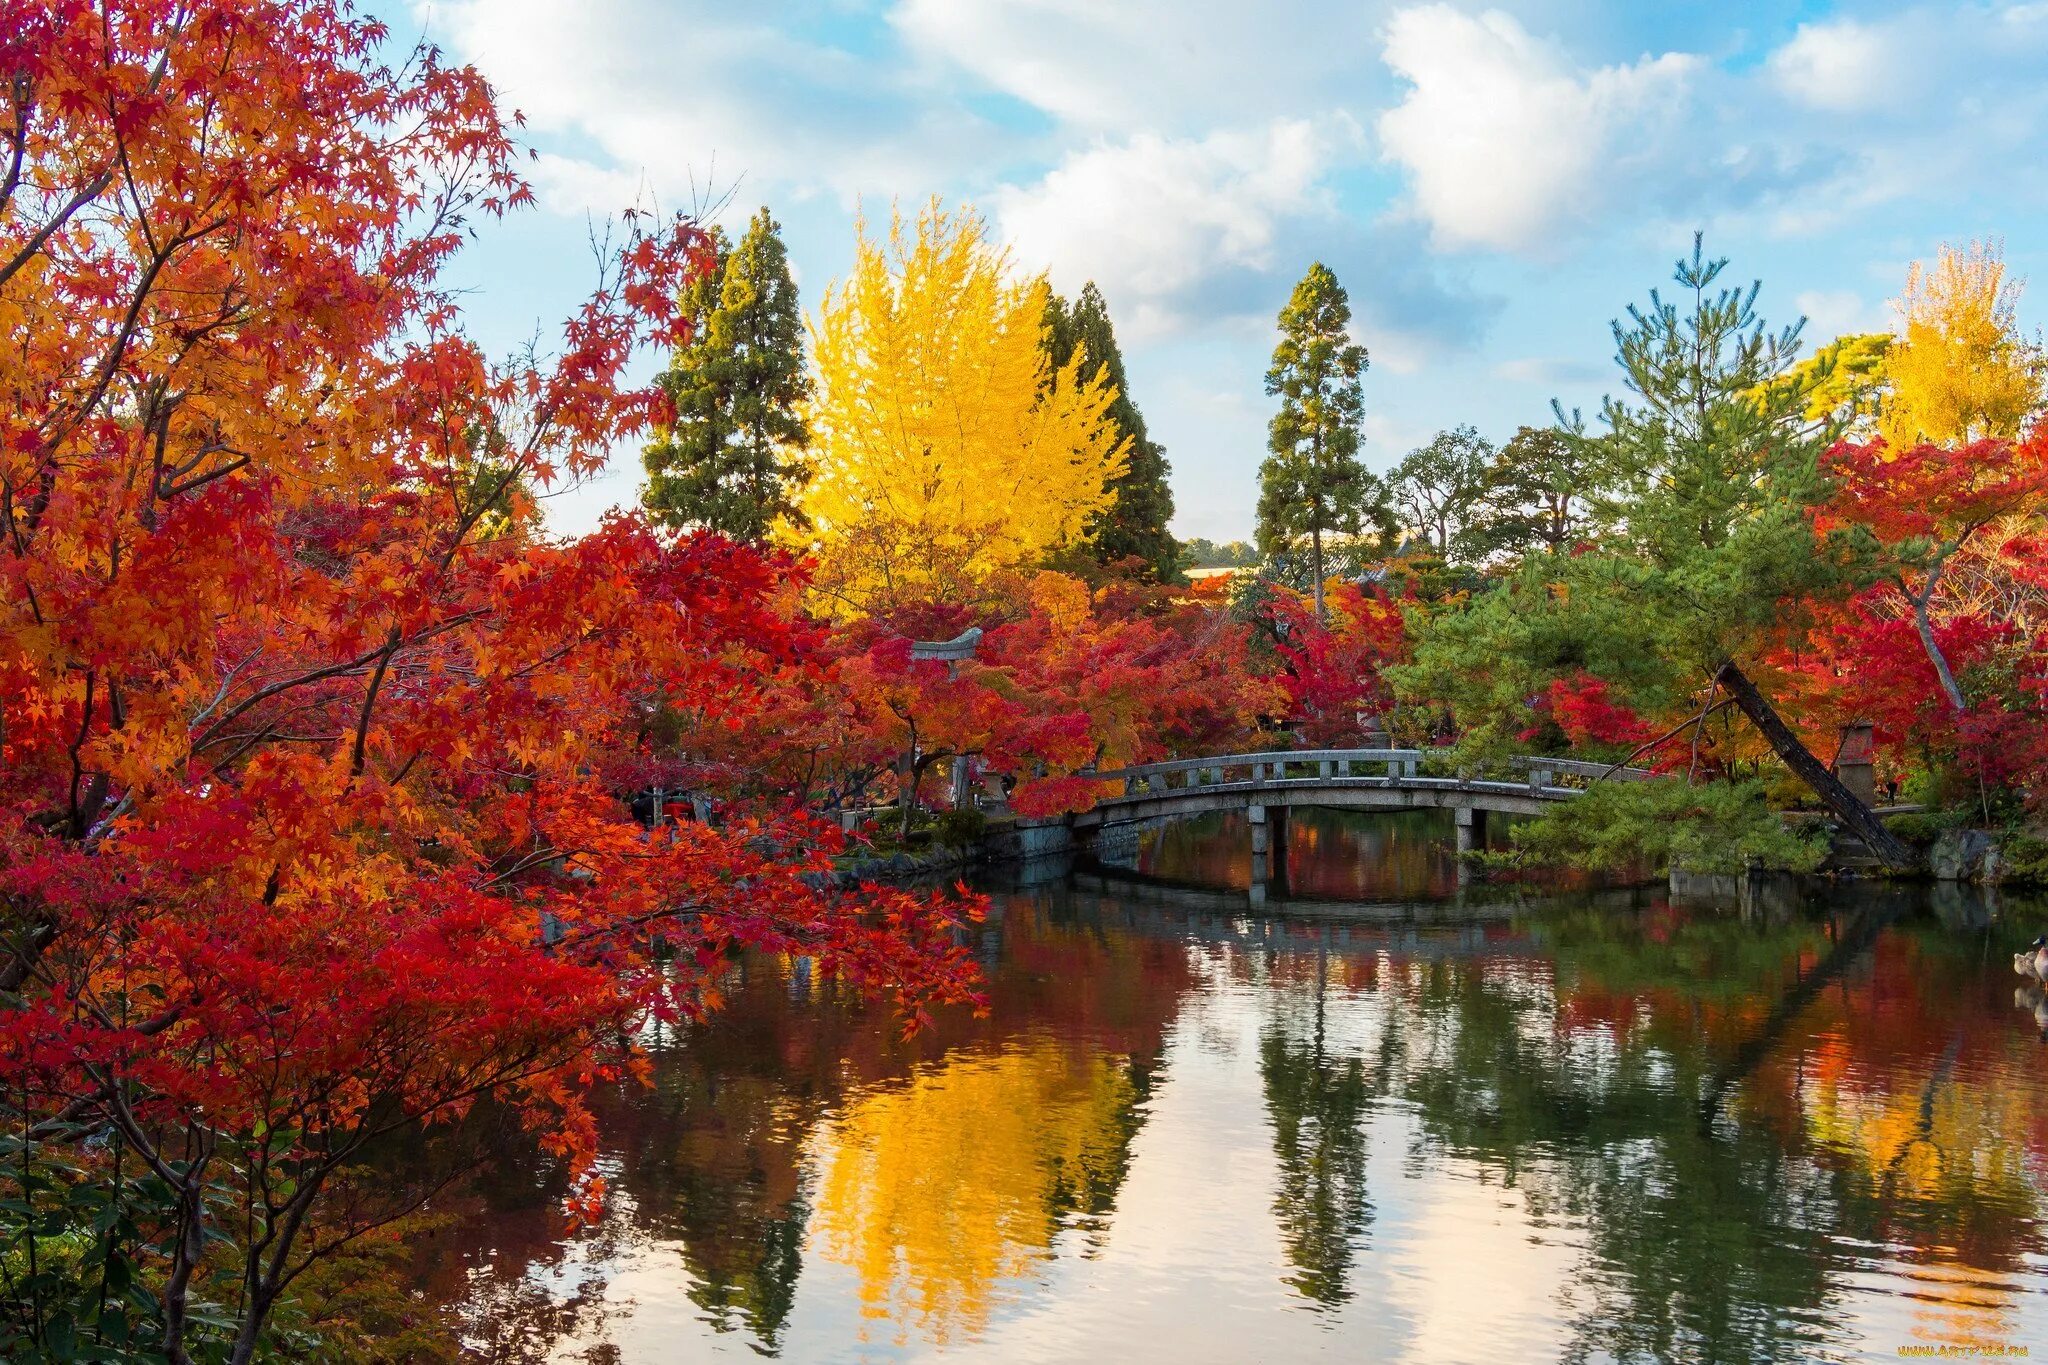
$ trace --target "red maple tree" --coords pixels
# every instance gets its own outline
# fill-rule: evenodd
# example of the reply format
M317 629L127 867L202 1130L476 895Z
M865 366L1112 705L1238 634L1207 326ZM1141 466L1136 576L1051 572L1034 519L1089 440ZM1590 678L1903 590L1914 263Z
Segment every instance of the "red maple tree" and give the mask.
M578 1171L592 1146L579 1092L594 1076L633 1066L632 1034L647 1017L714 1007L725 966L746 949L807 954L854 986L895 995L913 1025L933 1001L973 998L973 969L952 935L963 905L892 891L830 889L836 833L778 806L648 834L622 801L653 709L666 705L705 727L745 727L764 705L755 677L802 663L779 564L714 538L670 536L624 516L567 545L535 532L532 495L660 416L660 391L623 382L634 347L678 340L677 292L709 250L695 225L631 219L549 362L493 367L467 338L440 271L474 222L527 201L509 132L482 78L422 48L389 65L383 28L334 0L54 1L15 11L0 41L0 342L0 932L0 1077L36 1231L80 1179L109 1187L124 1218L102 1228L74 1278L100 1289L91 1331L188 1360L202 1338L235 1362L251 1359L295 1277L409 1202L350 1175L379 1136L450 1125L486 1099L514 1108ZM76 1315L38 1292L0 1328L32 1346Z

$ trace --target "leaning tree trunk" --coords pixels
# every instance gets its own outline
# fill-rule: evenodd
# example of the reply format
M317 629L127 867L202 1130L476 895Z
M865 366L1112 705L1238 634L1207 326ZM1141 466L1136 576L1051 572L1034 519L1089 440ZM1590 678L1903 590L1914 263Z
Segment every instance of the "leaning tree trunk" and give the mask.
M1785 764L1819 796L1849 830L1859 837L1875 856L1897 871L1912 868L1919 862L1914 853L1884 826L1877 816L1806 747L1737 664L1731 660L1721 664L1716 678Z
M1909 597L1914 609L1916 629L1926 654L1936 671L1938 680L1944 694L1954 711L1959 714L1966 709L1965 700L1946 657L1935 636L1930 618L1929 607L1933 589L1931 581L1923 595Z

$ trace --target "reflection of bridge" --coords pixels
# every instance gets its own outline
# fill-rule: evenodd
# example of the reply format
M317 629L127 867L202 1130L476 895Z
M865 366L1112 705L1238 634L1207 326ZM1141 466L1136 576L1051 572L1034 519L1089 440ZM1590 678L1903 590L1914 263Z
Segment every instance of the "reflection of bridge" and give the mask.
M1300 949L1320 946L1339 953L1391 953L1398 957L1429 960L1486 956L1526 956L1541 950L1520 921L1560 902L1552 896L1507 893L1479 898L1408 902L1305 900L1254 901L1245 891L1183 884L1112 870L1100 872L1074 871L1061 879L1073 908L1133 933L1251 949ZM1619 911L1637 910L1649 901L1641 890L1619 889L1581 894L1571 903Z
M1253 883L1263 886L1268 858L1284 858L1287 811L1296 807L1377 810L1447 809L1452 811L1460 853L1483 847L1486 814L1531 815L1578 795L1599 779L1640 780L1651 776L1647 771L1555 757L1515 757L1503 765L1513 779L1489 777L1470 772L1424 776L1423 764L1438 755L1417 748L1280 751L1184 759L1100 773L1101 779L1123 782L1123 791L1099 799L1094 808L1068 817L1067 823L1080 843L1093 843L1106 831L1172 818L1224 811L1244 811L1252 829Z
M1550 893L1531 893L1515 887L1462 890L1445 897L1393 900L1296 895L1277 887L1261 898L1248 890L1156 876L1120 865L1097 863L1069 869L1060 881L1075 891L1120 905L1158 907L1205 916L1275 918L1364 928L1394 926L1437 928L1505 923L1560 898ZM1584 902L1636 906L1640 898L1636 892L1626 889L1613 892L1581 893Z

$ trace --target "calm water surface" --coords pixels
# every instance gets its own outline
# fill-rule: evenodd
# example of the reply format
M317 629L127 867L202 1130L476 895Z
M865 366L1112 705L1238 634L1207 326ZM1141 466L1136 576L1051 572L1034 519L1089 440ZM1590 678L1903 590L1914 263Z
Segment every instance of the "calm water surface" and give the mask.
M994 1009L902 1044L886 1012L852 1007L811 980L802 961L753 961L720 1018L654 1043L655 1086L607 1093L599 1107L611 1204L596 1227L567 1232L538 1157L510 1153L422 1258L478 1353L505 1360L664 1362L704 1359L1106 1361L1899 1360L1901 1347L2048 1350L2048 1047L2009 956L2048 916L2041 903L1867 890L1756 907L1674 904L1662 891L1511 900L1459 894L1447 818L1296 814L1283 899L1252 907L1245 831L1221 818L1151 834L1126 877L1088 874L998 896L1000 911L978 935Z

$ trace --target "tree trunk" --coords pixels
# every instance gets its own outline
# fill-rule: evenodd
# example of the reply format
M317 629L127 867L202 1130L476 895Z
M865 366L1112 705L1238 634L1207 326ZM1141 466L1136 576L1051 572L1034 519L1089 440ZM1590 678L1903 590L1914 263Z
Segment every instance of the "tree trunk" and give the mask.
M1925 651L1936 672L1942 691L1958 715L1966 709L1965 701L1945 655L1938 645L1932 630L1929 608L1934 589L1934 580L1931 576L1922 595L1907 594L1914 610L1916 628Z
M916 790L920 783L922 770L918 765L918 730L914 721L908 726L908 746L899 760L898 769L900 829L901 840L907 845L912 828L912 819L915 802Z
M1311 530L1312 552L1313 599L1316 618L1319 624L1326 620L1324 581L1324 562L1320 526L1315 526Z
M1852 793L1798 738L1738 665L1731 660L1721 664L1715 677L1790 770L1811 788L1849 830L1862 840L1875 856L1895 870L1912 869L1919 861L1912 851L1887 830L1874 812Z
M1775 1004L1759 1028L1736 1049L1727 1064L1713 1074L1699 1108L1702 1131L1709 1129L1729 1091L1747 1079L1762 1060L1775 1050L1789 1025L1833 982L1875 943L1881 931L1897 916L1898 908L1881 905L1861 913L1839 936L1832 950Z
M917 793L923 770L913 751L904 755L899 767L900 840L906 844L912 832Z
M172 1270L161 1297L163 1309L162 1352L171 1365L192 1365L185 1339L191 1277L204 1255L204 1205L198 1177L188 1170L183 1188L179 1190L178 1214L173 1233Z

